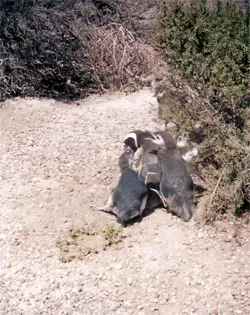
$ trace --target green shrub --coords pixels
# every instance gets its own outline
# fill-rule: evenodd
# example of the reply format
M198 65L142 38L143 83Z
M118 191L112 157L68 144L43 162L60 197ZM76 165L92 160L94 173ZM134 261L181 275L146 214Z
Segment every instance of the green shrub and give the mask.
M181 129L189 134L191 141L198 141L199 145L198 149L199 155L193 161L201 172L206 181L206 189L199 198L197 210L199 219L203 219L206 221L212 221L225 213L235 216L249 211L250 197L249 191L250 183L250 151L245 142L235 132L234 128L222 122L213 110L207 100L200 95L196 93L182 79L182 85L179 87L166 87L162 96L158 97L159 107L159 116L165 119L177 122L181 125ZM197 129L197 124L201 127Z
M193 86L202 85L206 92L213 106L218 112L218 116L222 116L225 122L235 123L237 127L242 127L241 122L242 108L241 98L245 95L249 79L248 74L249 65L248 52L248 26L247 15L236 9L235 4L228 2L223 2L218 1L216 9L207 9L198 1L193 1L188 5L181 3L165 3L157 22L156 27L156 47L170 63L180 69L182 74Z
M196 130L195 125L202 126L203 139L199 146L199 155L194 162L200 169L207 182L207 189L199 201L198 208L202 217L210 222L225 212L234 215L245 212L249 209L250 165L249 143L250 97L247 91L249 79L248 23L246 15L236 9L235 4L218 2L216 8L207 10L198 2L192 1L188 4L178 3L165 3L163 7L155 28L156 47L164 57L183 77L173 76L164 78L165 86L161 88L164 92L158 95L160 117L167 120L172 120L179 123L185 131L192 133Z

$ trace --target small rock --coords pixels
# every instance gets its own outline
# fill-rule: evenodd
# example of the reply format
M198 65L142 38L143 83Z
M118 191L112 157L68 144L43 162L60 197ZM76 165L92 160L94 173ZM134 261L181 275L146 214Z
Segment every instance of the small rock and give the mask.
M132 286L133 282L132 278L128 278L127 281L130 286L131 284Z
M115 269L119 270L123 268L123 265L121 264L116 264L115 267Z

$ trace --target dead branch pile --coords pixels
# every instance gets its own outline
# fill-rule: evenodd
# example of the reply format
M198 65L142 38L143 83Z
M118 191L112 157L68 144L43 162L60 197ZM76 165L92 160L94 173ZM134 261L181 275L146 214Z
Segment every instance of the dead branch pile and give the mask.
M0 43L2 52L1 57L0 83L1 99L16 96L36 96L51 97L65 99L73 99L85 96L91 88L95 90L95 83L92 78L92 74L85 68L88 61L86 56L87 48L82 41L75 37L71 30L72 21L74 21L74 10L62 11L55 9L29 5L31 6L21 8L17 7L13 12L3 8L0 14L1 27L0 32Z
M119 20L120 14L112 1L97 1L71 0L61 1L41 0L36 2L19 0L15 1L3 0L0 4L0 45L1 49L0 62L0 101L14 96L28 96L51 97L59 99L78 99L84 97L90 93L104 91L108 89L133 91L145 85L145 81L140 81L139 76L147 76L157 65L151 48L138 42L132 34L120 24L114 23L108 24L110 20Z
M94 73L94 77L103 92L108 89L114 90L135 91L148 83L147 78L153 73L163 70L165 66L163 64L156 55L151 47L136 40L132 33L124 28L122 25L113 23L103 27L98 27L92 26L88 28L88 56L91 66L90 70Z

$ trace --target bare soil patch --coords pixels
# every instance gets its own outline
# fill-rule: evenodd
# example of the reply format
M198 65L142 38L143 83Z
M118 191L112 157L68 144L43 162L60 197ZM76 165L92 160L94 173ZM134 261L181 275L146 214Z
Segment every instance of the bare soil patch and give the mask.
M0 167L1 171L0 204L0 314L30 315L41 314L99 314L241 314L248 314L250 307L250 278L249 263L250 259L249 228L242 226L239 233L235 234L234 223L219 222L213 227L204 227L197 225L194 219L186 223L160 209L145 217L142 221L123 229L121 246L109 246L108 250L102 250L65 263L60 261L60 251L55 241L68 233L70 226L83 231L87 225L103 228L111 225L119 229L114 217L105 213L95 211L95 207L103 205L119 178L118 160L124 135L133 129L142 128L153 130L163 126L157 119L157 104L150 91L144 90L137 93L126 96L122 94L94 96L77 103L68 104L42 99L16 99L6 101L0 109Z

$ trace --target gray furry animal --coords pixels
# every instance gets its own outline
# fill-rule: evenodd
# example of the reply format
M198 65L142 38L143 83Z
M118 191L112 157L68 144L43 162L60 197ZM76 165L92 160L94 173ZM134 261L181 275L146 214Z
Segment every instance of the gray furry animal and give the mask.
M197 147L192 144L189 138L185 133L182 133L178 135L176 140L177 146L180 151L182 156L185 161L189 161L194 157L198 155L198 151Z
M103 211L115 214L119 223L124 224L128 221L142 214L146 206L148 189L146 187L143 183L139 181L138 177L136 172L130 168L131 160L133 156L133 150L128 147L125 152L121 155L119 159L119 163L121 174L118 184L112 191L107 203L105 207L98 209Z
M155 207L159 206L163 203L164 206L166 206L166 202L159 193L160 191L160 184L163 176L162 169L156 154L152 153L162 148L169 152L170 156L172 153L172 159L174 156L173 151L175 155L175 160L178 154L181 164L181 170L185 170L185 175L176 175L178 179L178 177L184 176L184 182L188 178L192 180L191 175L197 175L204 183L205 181L204 179L196 168L183 159L182 153L182 148L187 145L188 141L187 137L183 134L181 138L180 135L177 142L169 131L157 131L150 133L140 133L140 147L138 147L136 152L137 156L136 163L132 163L133 167L132 167L138 174L139 180L150 190L155 193L148 194L147 208L152 208L152 204ZM168 177L168 174L165 174L165 177ZM139 134L139 131L135 132ZM157 193L157 196L154 194ZM160 200L158 197L159 194ZM188 175L186 175L187 171Z
M196 143L191 142L190 138L186 133L182 133L178 135L176 140L177 144L176 144L181 154L183 159L185 160L187 169L190 175L195 175L199 178L204 182L205 182L205 180L201 175L199 171L198 171L196 167L188 163L192 160L192 159L198 155L198 150L196 145L194 144Z
M159 189L152 189L159 195L163 202L164 206L168 208L170 212L175 214L185 221L190 220L192 216L192 212L194 195L194 191L193 182L191 177L187 169L186 164L181 155L180 151L176 148L166 148L164 144L164 140L162 138L162 145L159 150L153 150L152 153L156 155L158 160L159 165L161 170L161 177L160 182Z
M168 149L172 148L176 148L176 144L174 139L172 135L167 131L157 131L153 133L155 139L145 138L141 146L141 157L140 164L138 168L138 175L140 180L149 188L155 188L159 186L161 175L161 170L159 165L158 160L156 155L151 152L157 150L163 145Z
M153 139L155 138L153 134L154 133L152 133L148 131L136 130L131 132L126 135L123 141L124 146L125 150L127 147L130 147L135 153L139 147L140 148L143 143L145 138L149 138Z
M148 139L155 139L155 135L152 132L139 130L136 130L131 132L126 135L123 142L123 147L125 151L128 147L132 149L134 153L133 162L131 168L137 172L142 162L141 160L143 155L143 146L147 140Z
M124 142L125 145L124 148L131 147L135 153L134 158L134 163L132 163L132 169L138 173L139 180L151 191L148 196L147 208L150 208L162 205L163 200L159 193L159 189L162 175L162 171L156 155L151 152L157 150L163 145L166 149L176 149L176 142L174 138L170 132L166 131L158 131L152 132L136 130L136 131L130 133L125 137Z
M157 131L153 133L156 137L157 139L156 143L163 145L167 148L165 149L175 149L177 145L176 142L176 141L173 136L169 131Z
M195 166L189 164L189 161L194 157L198 155L198 150L194 143L192 143L187 135L188 134L182 133L178 135L176 141L174 138L168 131L158 131L153 133L155 134L153 135L162 137L163 142L166 149L173 149L177 148L180 152L182 157L185 161L186 166L187 170L190 175L195 175L200 178L204 183L206 181L205 180ZM158 140L158 144L160 142L159 138Z
M127 147L124 151L119 158L119 166L121 173L127 168L131 168L133 164L134 154L133 150L129 147Z
M194 195L192 178L190 177L190 173L195 173L195 169L183 160L181 153L175 140L171 134L167 131L157 131L153 133L146 131L135 130L127 135L124 139L124 151L119 159L119 163L121 174L118 185L113 189L105 207L98 210L100 210L112 213L116 215L119 223L124 224L129 220L141 215L145 208L155 207L162 204L185 221L188 221L192 216L193 199Z
M161 198L155 193L154 189L159 190L159 188L161 177L161 169L156 155L152 153L152 150L159 150L163 138L158 134L154 133L154 139L145 138L141 146L141 153L139 166L137 169L139 179L142 183L146 185L149 190L147 202L147 209L152 209L162 204ZM168 136L166 132L166 141L171 141L169 142L174 143L174 139L170 139L171 137L167 140Z
M156 151L159 150L162 139L163 138L157 136L156 139L149 139L145 140L143 144L142 143L142 148L140 164L137 170L138 172L138 176L141 182L143 182L149 189L156 188L156 190L159 186L161 178L161 170L157 157L152 151ZM154 196L151 193L151 197Z

